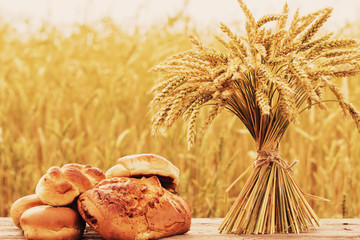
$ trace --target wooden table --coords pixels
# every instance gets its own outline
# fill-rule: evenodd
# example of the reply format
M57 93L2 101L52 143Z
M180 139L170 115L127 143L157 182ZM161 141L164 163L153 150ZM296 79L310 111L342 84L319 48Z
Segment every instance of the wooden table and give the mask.
M262 235L243 235L223 234L219 234L217 230L222 220L223 219L195 218L192 222L191 230L187 233L183 235L179 235L167 238L165 238L170 240L181 239L218 239L222 240L229 239L360 239L360 219L321 219L321 228L311 230L311 231L299 234L284 234ZM24 239L22 231L13 225L11 218L0 218L0 240L11 239ZM89 227L87 227L84 234L84 239L101 239L101 237L93 230Z

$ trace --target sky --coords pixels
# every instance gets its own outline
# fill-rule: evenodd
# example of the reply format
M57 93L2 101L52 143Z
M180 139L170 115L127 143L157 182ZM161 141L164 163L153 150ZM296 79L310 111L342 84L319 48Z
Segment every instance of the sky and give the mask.
M41 24L44 20L53 24L63 26L69 26L75 23L90 23L106 17L112 18L116 23L131 26L137 24L146 26L155 21L159 21L175 14L184 6L184 0L0 0L0 18L4 21L16 23L27 18L32 24L37 25ZM213 25L222 22L226 23L228 22L241 21L244 17L236 0L188 0L186 11L190 16L193 24L200 27ZM300 13L309 13L327 7L334 7L333 16L327 21L327 26L331 31L344 25L348 22L360 21L359 13L360 11L360 0L287 0L290 10L294 12L298 8L300 8ZM275 13L280 12L286 0L248 0L245 1L250 9L257 18L269 13Z

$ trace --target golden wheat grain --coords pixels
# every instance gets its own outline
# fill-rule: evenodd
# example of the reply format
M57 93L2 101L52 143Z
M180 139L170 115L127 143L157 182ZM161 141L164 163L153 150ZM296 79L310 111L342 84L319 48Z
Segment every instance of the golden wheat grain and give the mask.
M271 58L273 59L268 59L268 64L271 65L278 65L276 66L285 65L283 64L288 63L290 58L287 56L278 56L280 57Z
M259 54L260 52L261 57L266 58L267 56L267 51L265 47L261 44L254 44L254 47Z
M228 48L229 48L229 43L224 40L221 36L217 35L215 35L215 38L223 47Z
M289 27L287 32L288 38L288 39L292 39L290 37L295 30L297 26L300 21L300 16L299 18L300 12L300 11L298 8L295 12Z
M265 15L260 18L256 23L256 28L259 28L265 24L269 22L275 21L279 21L287 17L286 16L285 14L267 14L269 15Z
M317 39L311 41L305 44L302 44L298 50L299 51L304 51L308 50L313 47L320 44L322 42L329 40L332 35L333 37L333 33L329 33L324 36Z
M193 109L191 113L191 115L188 123L187 136L188 147L189 149L193 146L195 139L196 134L195 127L195 123L199 113L200 107L200 105L196 105Z
M332 40L326 41L315 46L312 50L307 53L306 57L311 59L312 58L318 56L322 54L326 54L326 52L331 51L344 50L347 48L355 48L357 47L357 43L355 40L351 39L347 39L345 40Z
M258 30L254 41L255 44L260 44L264 42L264 38L267 33L266 34L266 29L264 28L262 28Z
M256 26L256 22L254 17L253 16L251 12L248 8L246 4L241 0L238 0L239 5L242 9L246 17L249 24L249 31L247 32L248 36L252 34L251 31L254 30L255 26Z
M224 107L224 102L223 105L217 104L219 105L215 105L210 109L209 114L206 118L206 120L202 125L199 131L199 133L204 133L209 127L216 117L223 111Z
M198 50L205 50L206 48L201 42L201 41L194 36L195 35L189 34L188 37L193 44L195 45Z
M333 9L331 8L327 8L322 11L322 15L315 21L312 24L303 35L300 39L301 43L303 44L305 43L314 36L317 31L321 28L326 21L327 21L331 14Z
M240 51L240 53L243 57L247 57L249 52L246 46L242 41L242 40L235 35L225 24L221 23L221 29L232 41L231 40L228 44L235 44ZM227 45L229 46L231 45Z
M176 77L176 76L172 78L173 80L169 82L168 83L166 87L158 94L156 96L152 101L150 104L150 106L152 106L156 104L161 101L174 89L181 85L187 79L184 77Z
M319 57L323 57L328 58L336 57L350 54L357 54L360 50L356 49L344 49L340 50L333 50L327 51L321 54Z
M326 108L325 104L321 101L323 101L323 99L319 98L319 94L316 93L315 89L316 85L313 85L310 80L305 71L301 68L301 64L299 64L294 60L289 66L290 70L294 75L294 79L298 85L302 87L304 92L307 96L308 100L315 103L319 107L322 109L326 109Z
M353 60L359 59L360 58L360 54L358 53L354 53L350 54L344 54L339 56L335 56L330 58L329 57L322 62L321 65L324 66L336 65L341 64L345 64L349 63Z
M270 113L271 108L270 106L270 102L269 98L266 93L263 89L257 89L255 93L256 99L261 110L262 114L267 115L271 114Z
M289 10L288 5L286 1L283 7L282 16L282 18L278 20L276 29L279 30L283 29L284 28L285 28L288 18L288 16Z

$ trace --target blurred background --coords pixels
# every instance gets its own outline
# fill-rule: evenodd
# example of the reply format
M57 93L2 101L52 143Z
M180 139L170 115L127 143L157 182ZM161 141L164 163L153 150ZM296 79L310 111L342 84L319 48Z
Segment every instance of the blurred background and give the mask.
M180 121L165 134L151 135L151 115L148 105L153 96L150 92L156 81L156 75L148 70L171 54L193 48L186 35L190 33L198 36L206 44L223 51L213 36L220 34L219 23L223 22L239 33L243 32L244 17L236 0L217 1L201 0L94 1L0 0L0 216L9 216L10 205L20 197L34 193L37 182L49 167L74 162L93 165L106 171L122 156L140 153L154 153L166 157L180 169L181 177L178 192L191 203L194 217L224 217L227 209L224 190L254 161L256 155L254 142L240 122L228 112L219 116L206 134L197 138L194 149L188 152L186 140L186 124ZM338 104L328 103L329 111L312 110L303 112L299 125L292 125L282 140L280 149L283 157L289 161L298 160L293 177L305 192L330 199L330 202L308 200L321 218L360 218L360 138L351 118L343 117ZM300 13L304 14L326 7L334 7L332 18L325 24L323 31L334 31L336 38L360 38L360 0L288 0L290 14L300 7ZM360 110L360 77L334 80L354 105ZM246 2L256 18L267 14L281 11L285 1L250 0ZM235 198L244 184L246 177L229 192L229 204Z

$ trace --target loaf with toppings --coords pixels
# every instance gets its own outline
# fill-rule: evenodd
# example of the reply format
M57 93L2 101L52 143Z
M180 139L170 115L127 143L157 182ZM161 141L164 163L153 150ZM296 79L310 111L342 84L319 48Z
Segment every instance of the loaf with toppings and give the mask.
M100 234L104 239L154 239L185 233L190 230L191 220L191 213L189 204L173 190L168 190L162 187L160 182L156 176L150 177L135 178L123 177L115 177L101 181L96 187L80 195L78 202L78 208L82 218Z

